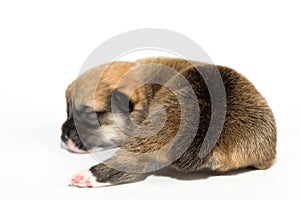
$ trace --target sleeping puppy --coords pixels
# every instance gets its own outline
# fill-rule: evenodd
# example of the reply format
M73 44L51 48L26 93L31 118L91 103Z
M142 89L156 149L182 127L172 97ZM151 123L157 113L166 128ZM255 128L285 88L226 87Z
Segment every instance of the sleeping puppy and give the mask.
M230 68L176 58L166 58L159 57L142 59L135 62L114 62L90 69L69 85L66 92L67 108L67 120L62 126L62 132L61 139L69 151L77 153L85 153L119 147L121 148L109 159L77 174L71 180L72 185L80 187L97 187L132 182L139 179L143 174L155 171L166 167L170 167L181 172L193 172L205 169L221 172L240 168L253 167L260 169L268 169L274 161L276 152L276 127L273 115L266 101L250 82L243 76Z

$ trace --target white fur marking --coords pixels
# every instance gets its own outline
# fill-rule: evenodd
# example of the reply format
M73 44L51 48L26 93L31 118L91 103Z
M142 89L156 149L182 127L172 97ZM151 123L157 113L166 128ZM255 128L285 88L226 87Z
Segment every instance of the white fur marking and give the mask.
M77 147L73 142L73 141L69 139L66 144L67 149L71 151L71 152L80 153L87 153L87 151L82 150Z

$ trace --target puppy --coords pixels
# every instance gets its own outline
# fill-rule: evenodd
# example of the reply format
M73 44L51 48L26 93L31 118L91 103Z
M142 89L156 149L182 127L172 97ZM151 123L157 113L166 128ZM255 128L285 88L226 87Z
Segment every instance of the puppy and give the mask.
M249 80L234 70L226 67L181 59L159 57L142 59L135 62L114 62L90 69L69 85L66 91L67 109L67 120L62 126L61 140L71 152L84 153L119 147L121 148L109 159L77 174L71 180L72 185L80 187L96 187L131 182L139 179L143 174L155 171L166 167L170 167L181 172L193 172L205 169L221 172L240 168L251 167L259 169L268 169L274 161L276 153L276 126L272 112L266 101Z

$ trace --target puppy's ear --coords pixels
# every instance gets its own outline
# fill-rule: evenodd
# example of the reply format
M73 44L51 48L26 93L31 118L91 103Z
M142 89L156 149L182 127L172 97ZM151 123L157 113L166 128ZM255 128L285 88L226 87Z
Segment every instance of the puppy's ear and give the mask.
M123 93L121 92L117 89L115 89L112 94L111 102L112 106L116 106L114 107L124 112L129 112L129 113L133 111L134 107L133 103L131 102L129 97Z

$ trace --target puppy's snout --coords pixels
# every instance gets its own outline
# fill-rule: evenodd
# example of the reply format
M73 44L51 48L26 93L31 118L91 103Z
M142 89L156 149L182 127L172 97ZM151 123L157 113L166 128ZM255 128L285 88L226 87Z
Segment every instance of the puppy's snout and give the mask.
M74 121L72 119L68 119L62 126L62 131L61 140L65 143L67 142L70 137L70 133L75 130L75 128Z
M61 138L61 140L65 143L66 143L69 137L69 134L62 133Z

